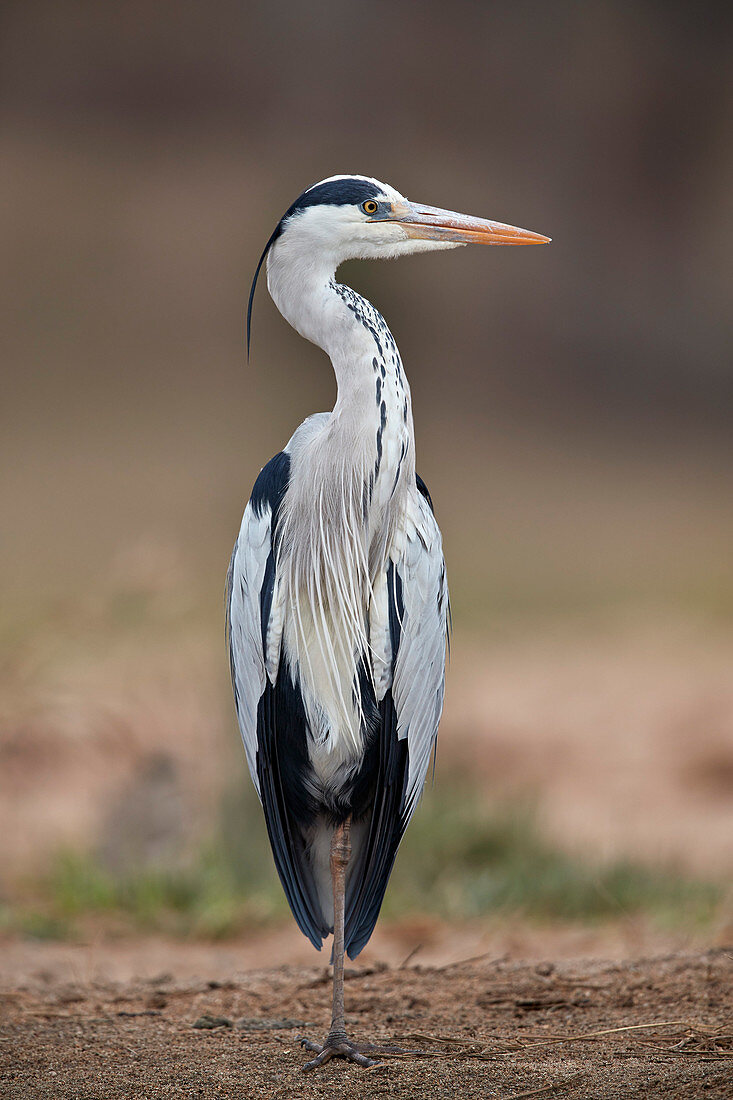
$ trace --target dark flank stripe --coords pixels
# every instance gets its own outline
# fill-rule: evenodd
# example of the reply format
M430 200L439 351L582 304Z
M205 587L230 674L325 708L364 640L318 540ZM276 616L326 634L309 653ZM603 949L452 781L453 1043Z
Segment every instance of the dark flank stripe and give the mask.
M284 668L273 687L268 680L258 706L257 724L258 734L257 771L266 825L277 870L291 910L301 930L319 950L330 929L323 918L312 873L303 842L303 831L313 820L315 808L303 782L309 771L306 740L306 719L300 689L291 680Z
M376 736L369 744L361 769L366 774L357 776L355 789L374 790L368 836L357 867L353 871L347 888L345 932L346 949L350 958L355 958L367 943L376 923L397 852L404 830L403 815L408 764L407 739L399 740L397 734L397 717L390 689L379 705L379 724ZM402 598L402 582L397 570L390 563L387 581L388 588L390 637L394 664L400 641L404 609Z

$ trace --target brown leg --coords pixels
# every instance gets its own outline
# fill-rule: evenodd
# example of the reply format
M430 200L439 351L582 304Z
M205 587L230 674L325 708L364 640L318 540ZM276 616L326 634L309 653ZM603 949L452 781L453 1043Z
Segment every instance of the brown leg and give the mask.
M344 1000L344 920L346 871L351 854L350 831L350 818L335 829L331 844L330 861L334 902L333 983L332 1019L330 1031L324 1045L320 1046L302 1038L301 1043L307 1050L316 1052L317 1056L303 1067L303 1071L309 1071L327 1062L333 1057L341 1057L366 1068L377 1063L360 1053L356 1046L348 1040L345 1025Z

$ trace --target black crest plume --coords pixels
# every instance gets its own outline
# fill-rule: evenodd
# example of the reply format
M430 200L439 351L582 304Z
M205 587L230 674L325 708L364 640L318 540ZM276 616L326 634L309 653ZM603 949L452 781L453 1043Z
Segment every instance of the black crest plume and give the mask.
M356 176L352 177L347 176L317 184L302 193L281 218L266 245L257 265L250 291L247 313L247 356L249 360L251 336L251 319L255 290L259 274L270 248L282 233L286 222L294 215L312 206L325 205L336 206L361 203L380 194L380 189L369 179Z
M261 255L256 268L251 287L248 301L246 331L247 351L247 359L249 360L250 354L251 332L251 319L256 286L259 274L270 248L282 232L282 219L271 235Z

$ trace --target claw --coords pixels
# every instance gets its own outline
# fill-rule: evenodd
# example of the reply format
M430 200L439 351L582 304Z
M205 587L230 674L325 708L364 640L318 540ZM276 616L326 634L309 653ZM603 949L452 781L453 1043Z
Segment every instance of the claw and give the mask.
M299 1040L301 1046L305 1049L316 1054L315 1058L305 1064L302 1068L303 1072L308 1072L325 1064L334 1057L341 1058L365 1068L369 1068L378 1064L376 1060L371 1059L360 1053L356 1045L347 1040L326 1040L325 1044L321 1046L301 1036Z

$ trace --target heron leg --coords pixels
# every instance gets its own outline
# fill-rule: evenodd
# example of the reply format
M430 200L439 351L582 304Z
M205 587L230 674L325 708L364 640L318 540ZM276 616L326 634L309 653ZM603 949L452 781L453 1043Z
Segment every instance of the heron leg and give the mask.
M303 1067L304 1072L314 1069L335 1057L340 1057L364 1067L376 1065L375 1061L367 1057L348 1039L345 1026L344 995L344 946L345 883L346 871L351 855L350 830L351 818L347 819L334 830L330 851L330 865L334 903L333 986L332 1017L330 1030L325 1042L322 1046L301 1038L302 1047L318 1055Z

